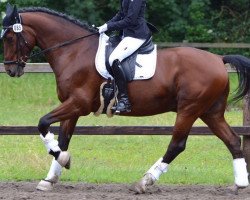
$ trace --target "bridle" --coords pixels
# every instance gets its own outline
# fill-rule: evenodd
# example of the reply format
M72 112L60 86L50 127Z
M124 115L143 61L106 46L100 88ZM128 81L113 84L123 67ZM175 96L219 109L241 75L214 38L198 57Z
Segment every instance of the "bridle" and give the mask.
M27 60L31 58L48 52L56 49L59 48L72 44L77 41L91 36L99 34L99 32L97 31L88 35L78 37L74 39L63 42L48 48L40 51L31 55L25 55L22 50L23 48L23 43L30 51L31 52L32 51L32 47L29 43L25 38L22 32L23 30L22 24L22 20L20 14L19 14L15 24L5 27L3 27L3 29L1 33L1 39L3 39L4 38L6 33L10 30L13 30L17 38L16 42L17 58L16 60L10 61L3 61L4 65L10 65L15 64L23 68L25 67L26 63Z
M31 45L27 42L22 33L22 20L20 14L17 16L20 16L16 19L16 23L12 25L3 27L3 29L1 33L1 39L3 39L4 38L6 33L10 30L13 30L16 36L17 40L16 39L16 44L17 60L11 61L6 61L2 62L6 65L9 65L16 64L21 67L25 67L26 63L24 60L26 59L27 61L28 56L25 55L22 50L23 48L23 44L22 46L23 42L27 48L31 50L33 50L32 49Z

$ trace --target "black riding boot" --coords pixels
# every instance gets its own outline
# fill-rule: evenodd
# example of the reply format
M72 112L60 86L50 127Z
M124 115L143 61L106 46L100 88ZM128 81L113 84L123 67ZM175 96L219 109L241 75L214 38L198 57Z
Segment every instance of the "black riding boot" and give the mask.
M117 99L118 97L118 102L116 106L116 107L111 108L116 111L114 112L118 114L122 112L131 112L131 105L128 98L127 85L127 81L119 60L115 60L113 63L112 68L114 76L115 82L118 88L118 94Z

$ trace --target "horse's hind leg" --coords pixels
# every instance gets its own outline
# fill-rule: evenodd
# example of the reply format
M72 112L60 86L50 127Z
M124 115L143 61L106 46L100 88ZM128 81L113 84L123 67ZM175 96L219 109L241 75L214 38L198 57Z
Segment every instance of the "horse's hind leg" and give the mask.
M36 188L39 190L45 191L52 190L55 183L57 183L61 175L62 170L62 166L54 159L52 161L51 166L46 178L45 179L40 181ZM71 138L76 124L78 119L78 117L67 120L60 123L60 127L58 139L59 143L59 146L62 151L67 151L69 143ZM65 168L69 169L70 165L70 160L65 167Z
M209 127L215 135L223 141L231 153L233 158L233 162L235 181L235 185L238 187L244 187L248 186L249 183L248 178L248 174L247 172L245 159L244 159L242 150L241 149L241 140L239 136L231 129L225 120L223 115L217 115L211 116L211 114L209 115L205 115L200 118L209 126Z
M176 121L173 132L173 135L167 150L166 154L161 158L149 169L141 180L137 183L132 186L131 189L132 190L138 193L143 193L145 192L148 185L152 185L157 180L158 180L161 174L167 172L168 168L168 166L179 154L185 150L186 144L187 139L191 128L193 124L197 118L196 115L190 115L178 113L177 116Z

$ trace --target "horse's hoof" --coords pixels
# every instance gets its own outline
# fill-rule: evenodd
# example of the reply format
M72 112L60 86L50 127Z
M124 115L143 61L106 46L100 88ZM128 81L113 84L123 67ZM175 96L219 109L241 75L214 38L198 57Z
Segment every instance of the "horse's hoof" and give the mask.
M71 157L70 157L66 165L65 166L66 169L70 169L71 165Z
M239 190L247 188L244 186L237 186L236 184L227 188L231 189L230 190L230 194L231 193L235 195L238 195Z
M231 187L232 192L234 195L238 195L238 193L239 187L236 185L235 185Z
M131 190L137 193L138 194L142 194L146 192L147 186L153 185L155 181L153 179L151 174L147 173L148 174L145 174L143 178L138 182L133 184L130 188L130 190Z
M133 184L132 184L130 188L128 189L136 193L137 194L142 194L146 192L146 186L142 184L141 185L141 181Z
M37 186L36 189L42 191L49 191L53 190L53 183L45 180L41 180Z
M66 166L69 167L70 165L70 154L66 151L62 151L61 153L60 151L59 158L58 156L57 161L61 166L66 168Z

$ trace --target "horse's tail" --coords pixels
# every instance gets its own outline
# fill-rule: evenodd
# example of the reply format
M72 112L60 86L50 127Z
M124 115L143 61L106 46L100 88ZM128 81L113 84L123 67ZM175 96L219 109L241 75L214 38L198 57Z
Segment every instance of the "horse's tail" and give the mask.
M233 100L237 101L242 99L246 94L250 92L250 59L246 57L239 55L227 55L222 57L224 64L230 63L232 67L236 69L238 77L239 83L239 85L237 89L235 97L234 96Z

